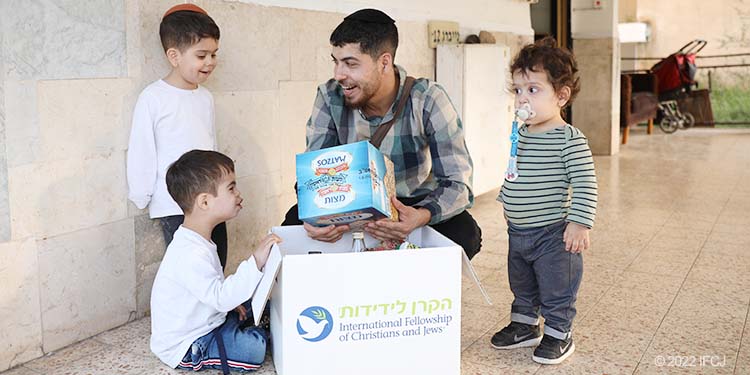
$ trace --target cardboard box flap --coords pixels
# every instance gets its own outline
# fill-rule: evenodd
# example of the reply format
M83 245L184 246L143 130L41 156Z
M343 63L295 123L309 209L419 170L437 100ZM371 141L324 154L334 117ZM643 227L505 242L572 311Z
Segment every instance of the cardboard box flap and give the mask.
M270 252L269 257L263 269L263 275L252 297L251 305L255 326L259 325L260 320L266 304L272 292L276 277L281 267L282 255L278 244L274 244Z
M446 241L453 243L452 241L437 231L424 231L419 228L411 233L407 239L408 241L419 245L421 243L442 243ZM475 271L471 262L465 252L461 248L462 260L462 273L463 277L466 277L473 281L480 291L485 300L488 305L492 305L492 302L488 294L484 288L478 276ZM423 238L419 238L420 235Z

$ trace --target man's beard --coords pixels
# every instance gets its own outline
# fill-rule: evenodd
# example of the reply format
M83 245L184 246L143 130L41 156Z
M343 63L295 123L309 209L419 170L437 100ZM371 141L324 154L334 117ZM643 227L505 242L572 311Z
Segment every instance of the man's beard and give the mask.
M347 107L354 109L362 109L375 94L374 87L379 87L380 83L379 81L368 83L357 83L357 90L359 90L359 98L355 101L344 95L344 102Z
M367 101L366 98L362 98L356 102L346 97L344 97L344 103L346 107L353 109L361 109Z
M356 101L352 101L352 99L348 97L344 96L344 101L346 106L353 109L359 109L363 108L366 103L370 100L374 94L367 92L363 90L362 86L358 86L359 92L360 90L360 94L357 98Z

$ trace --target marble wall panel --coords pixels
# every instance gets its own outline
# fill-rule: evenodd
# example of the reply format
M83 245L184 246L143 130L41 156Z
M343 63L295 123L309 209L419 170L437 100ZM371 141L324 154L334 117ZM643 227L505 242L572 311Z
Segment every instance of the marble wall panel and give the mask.
M418 22L398 21L397 26L399 30L399 46L396 53L395 62L405 68L408 74L415 77L422 77L434 80L434 66L436 50L428 47L428 33L426 23Z
M231 157L235 162L235 170L237 177L261 175L279 171L281 163L280 154L286 151L280 148L280 139L286 136L279 127L278 116L279 112L277 90L259 91L223 92L215 93L217 137L220 151Z
M289 41L291 64L291 81L324 81L332 76L333 66L330 55L332 47L329 42L330 36L334 29L343 20L343 15L336 13L304 11L291 8L288 12L289 22L289 29L286 37ZM319 77L318 70L318 64L323 67L323 77Z
M83 2L75 0L9 0L0 2L0 14L4 15L0 24L2 28L4 57L4 70L0 75L10 79L58 79L104 77L123 77L126 73L125 26L123 0L95 0Z
M240 262L252 255L258 242L266 235L271 226L280 224L273 221L268 214L268 185L267 176L248 176L237 178L237 185L241 192L244 199L243 207L238 216L227 222L228 232L228 259L226 268L227 274L233 274Z
M10 241L10 215L8 201L8 180L7 167L5 125L5 106L4 81L0 76L0 242ZM0 71L2 68L2 58L0 55ZM0 36L0 45L2 45L2 36Z
M125 172L125 152L117 152L105 157L93 157L81 160L72 159L30 164L9 168L9 198L11 214L11 238L19 239L31 236L38 238L53 236L119 220L127 217L127 190Z
M306 145L306 125L311 113L317 92L318 82L312 81L293 81L289 82L280 82L279 99L279 125L283 136L280 141L282 152L280 156L281 162L281 190L276 193L293 192L293 186L296 181L296 154L304 152Z
M114 152L125 151L127 147L130 125L123 123L123 112L133 110L123 106L123 100L132 89L130 79L97 79L93 80L66 80L40 81L38 85L39 145L42 160L47 161L75 158L84 158L99 155L108 155Z
M137 318L144 316L150 311L150 301L151 289L156 273L165 253L166 247L163 236L161 225L159 219L150 219L147 213L134 217L134 240L136 283L135 297L136 295Z
M38 240L41 311L43 326L43 347L45 352L55 350L127 322L137 309L134 292L136 285L134 250L134 219L126 219L62 235Z
M39 281L36 243L32 238L18 242L10 242L0 243L0 300L0 330L3 334L3 339L0 343L0 372L4 370L42 355L41 346L42 342L39 292Z
M37 81L33 80L20 81L16 80L6 80L4 93L5 109L5 128L7 161L8 167L18 166L35 162L39 156L40 150L39 118L37 102Z

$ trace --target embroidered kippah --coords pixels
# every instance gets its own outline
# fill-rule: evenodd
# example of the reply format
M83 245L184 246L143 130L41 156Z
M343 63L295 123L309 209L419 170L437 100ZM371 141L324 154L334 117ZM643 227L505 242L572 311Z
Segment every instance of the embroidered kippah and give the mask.
M206 11L196 5L192 4L179 4L174 6L168 10L166 12L162 18L164 18L173 13L180 11L188 11L200 13L207 15L208 15Z
M354 20L362 22L370 23L383 24L392 24L396 22L382 11L374 9L361 9L351 14L344 18L346 20Z

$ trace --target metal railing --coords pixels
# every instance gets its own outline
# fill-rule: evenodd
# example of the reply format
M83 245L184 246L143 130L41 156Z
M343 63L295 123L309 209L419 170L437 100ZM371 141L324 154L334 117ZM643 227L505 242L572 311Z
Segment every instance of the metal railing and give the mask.
M708 83L707 86L709 93L713 88L713 81L712 72L719 70L723 70L727 69L736 68L750 67L750 63L743 63L733 63L706 65L696 64L699 71L703 70L707 70L706 74ZM710 59L732 59L742 57L750 57L750 53L733 53L731 54L709 55L698 55L694 58L703 60ZM741 121L715 121L708 123L697 123L703 125L750 125L750 114L748 119ZM661 61L667 57L622 57L620 61ZM649 73L652 69L632 69L628 70L622 70L621 73L624 74ZM747 77L748 82L750 82L750 73Z

